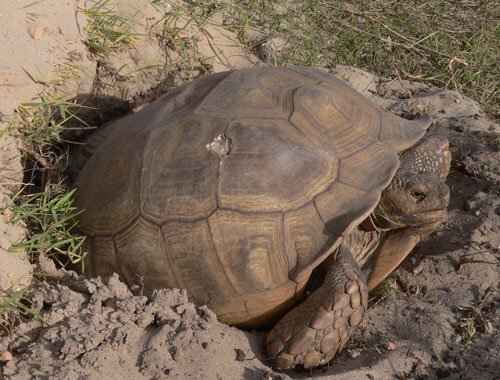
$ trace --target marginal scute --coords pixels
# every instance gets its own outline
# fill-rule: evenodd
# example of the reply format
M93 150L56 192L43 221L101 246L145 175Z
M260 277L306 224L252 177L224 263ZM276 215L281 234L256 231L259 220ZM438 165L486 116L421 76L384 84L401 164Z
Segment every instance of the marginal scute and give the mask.
M331 245L332 234L324 228L325 226L312 202L297 210L287 212L284 217L284 235L287 254L289 258L289 263L293 265L289 268L290 272L290 278L296 280L297 274L318 258L328 254L328 249Z
M413 146L425 135L426 131L433 122L427 114L418 119L414 120L407 120L388 112L384 112L382 115L382 129L379 136L380 140L392 146L397 152L401 152Z
M372 212L380 199L381 191L365 191L337 182L330 190L318 196L315 200L315 204L318 211L322 218L326 223L327 229L333 233L346 235Z
M106 278L115 272L118 273L122 280L124 280L120 267L120 258L117 254L112 237L108 236L106 237L96 237L91 240L90 249L86 258L87 267L94 277L98 275L104 278ZM91 254L94 252L99 252L99 254Z
M248 321L251 316L245 306L244 301L237 297L233 297L226 302L222 311L219 309L219 314L217 314L217 319L221 322L230 325L234 325L243 326L242 322Z
M130 284L143 285L146 293L151 293L154 289L165 288L176 288L180 287L172 271L172 267L168 259L166 248L163 241L159 227L142 219L139 219L128 228L115 237L115 245L120 266L122 272Z
M248 314L245 321L235 321L243 328L247 327L250 328L256 325L261 325L266 324L277 316L281 315L295 305L296 284L290 281L285 281L284 283L276 288L261 292L257 295L253 294L249 294L243 297L239 296L236 299L244 299L246 307L253 314L258 315L258 317L249 319Z
M282 223L280 214L242 214L231 211L218 211L208 218L212 239L221 264L225 269L228 281L238 294L251 294L276 288L288 281L288 264L284 248L284 243L282 233Z
M357 189L369 191L370 190L382 190L390 183L399 165L399 158L395 151L386 144L380 142L371 145L342 160L341 163L339 181Z
M225 305L221 300L229 300L236 296L236 292L228 285L224 270L219 261L211 240L209 227L206 220L194 222L170 222L163 225L161 229L164 239L172 273L177 280L179 287L187 289L190 299L197 304L207 304L217 314L223 314Z
M139 180L143 164L143 152L148 136L147 132L135 128L126 128L115 138L101 145L97 152L91 157L80 173L75 184L76 190L75 204L78 208L85 211L80 216L80 228L90 235L110 235L118 232L131 222L139 213L140 182Z
M320 68L308 67L293 66L288 68L291 70L301 75L304 75L314 79L319 82L318 83L322 82L326 82L333 81L331 80L337 81L333 76L324 70Z
M325 190L336 176L338 163L336 159L318 151L302 134L290 126L287 121L275 120L256 119L251 121L247 120L234 121L226 132L226 136L232 140L230 153L222 159L220 169L219 198L221 207L247 212L272 211L284 211L302 206L308 202L317 194Z
M163 123L166 117L171 118L187 110L193 110L212 90L232 73L232 71L225 71L227 72L216 73L209 76L198 78L192 82L178 87L151 103L147 108L147 114L158 116L159 123ZM155 106L159 109L157 113L156 109Z
M206 149L206 144L226 129L226 123L210 118L200 119L188 117L172 120L167 127L153 131L146 146L145 159L149 166L145 167L142 189L142 209L145 216L159 224L163 223L169 220L194 220L206 217L216 209L217 176L220 157Z

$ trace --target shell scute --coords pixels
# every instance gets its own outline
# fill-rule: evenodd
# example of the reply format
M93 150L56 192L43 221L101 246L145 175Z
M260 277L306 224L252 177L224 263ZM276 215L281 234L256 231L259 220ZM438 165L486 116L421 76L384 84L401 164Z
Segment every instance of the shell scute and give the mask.
M378 142L369 146L342 160L341 159L339 181L357 189L368 191L373 190L377 191L386 187L392 179L399 165L399 159L397 154L391 147L386 144ZM344 196L344 194L339 194L339 196Z
M145 216L159 224L163 223L169 220L194 220L206 217L215 210L218 175L219 157L208 150L206 146L214 137L223 132L226 127L226 123L211 118L201 119L189 117L184 117L170 123L167 127L155 130L151 134L146 148L145 157L147 164L144 168L144 174L142 182L142 210Z
M233 122L226 134L232 140L231 149L228 155L222 158L220 169L219 195L221 207L247 212L263 212L284 211L302 206L308 202L316 195L326 189L336 176L338 163L334 157L318 152L316 147L298 131L291 127L286 120L275 120L257 119Z
M118 264L121 271L129 284L135 284L140 286L144 286L145 291L148 293L155 289L167 287L174 288L179 287L179 283L175 280L161 233L159 226L158 226L140 218L130 226L115 237L114 240Z
M85 211L80 215L80 225L83 231L90 235L110 235L118 232L139 215L140 195L140 179L143 162L143 150L148 137L148 133L137 128L125 128L115 139L107 141L89 160L80 173L75 184L77 189L75 203ZM91 186L86 185L91 182Z
M289 258L290 268L290 278L297 281L297 275L306 268L313 266L315 261L319 258L324 259L329 253L329 249L332 245L336 237L329 231L325 227L324 221L321 218L313 203L312 202L307 205L297 210L287 212L284 217L284 234L286 245L286 251Z
M250 294L276 288L288 281L288 266L282 233L282 222L280 214L243 214L231 211L216 211L208 220L213 241L220 263L224 268L228 280L238 294Z
M318 211L322 218L326 223L326 228L331 232L340 235L346 235L371 213L376 206L380 198L381 191L365 191L337 182L330 191L324 193L318 196L314 202Z
M205 116L249 118L288 119L293 107L292 95L295 88L309 84L317 83L317 79L304 75L290 75L294 72L281 66L280 68L263 68L258 70L246 69L234 71L219 85L212 92L196 110L196 114Z
M334 87L323 84L299 88L294 95L294 111L290 119L294 125L321 146L325 150L337 158L345 157L360 149L373 143L377 138L380 127L380 112L366 102L355 101L350 101L351 93L341 86Z
M199 304L207 304L212 309L218 312L221 308L220 300L228 300L237 294L228 284L224 274L224 270L219 261L212 240L207 220L201 220L194 222L181 222L173 221L164 224L161 228L173 276L177 279L178 286L187 289L190 299Z

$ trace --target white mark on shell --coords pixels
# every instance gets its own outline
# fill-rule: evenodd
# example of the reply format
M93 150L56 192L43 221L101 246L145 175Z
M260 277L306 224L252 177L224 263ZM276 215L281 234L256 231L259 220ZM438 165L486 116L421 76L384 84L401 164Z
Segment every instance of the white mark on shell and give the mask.
M215 153L219 155L220 156L224 156L229 154L231 142L231 139L229 138L223 133L224 134L219 135L212 140L212 142L206 145L206 149Z

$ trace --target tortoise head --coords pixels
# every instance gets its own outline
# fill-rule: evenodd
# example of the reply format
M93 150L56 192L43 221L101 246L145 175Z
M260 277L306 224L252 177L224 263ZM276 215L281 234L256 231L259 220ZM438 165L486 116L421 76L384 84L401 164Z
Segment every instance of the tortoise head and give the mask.
M450 192L448 187L444 182L450 170L451 156L447 139L432 137L423 140L417 145L402 153L400 157L401 164L389 186L383 191L381 199L372 217L377 227L385 229L390 229L411 226L419 226L439 221L445 217L449 200Z

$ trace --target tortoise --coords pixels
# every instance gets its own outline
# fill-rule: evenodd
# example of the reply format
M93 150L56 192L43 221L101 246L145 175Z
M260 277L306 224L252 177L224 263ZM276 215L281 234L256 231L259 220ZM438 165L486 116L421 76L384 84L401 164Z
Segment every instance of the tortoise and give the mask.
M446 139L424 136L432 121L427 115L410 121L378 108L346 84L320 69L297 67L236 69L206 76L170 91L138 112L113 122L94 134L88 146L92 154L76 178L76 205L81 209L80 228L88 238L86 264L89 276L117 274L129 285L140 285L147 294L158 288L186 288L190 301L211 308L223 322L246 329L273 326L266 338L268 356L277 369L296 367L312 368L329 362L344 346L367 310L367 295L397 267L418 242L431 233L446 215L450 190L444 182L449 171L451 157Z

